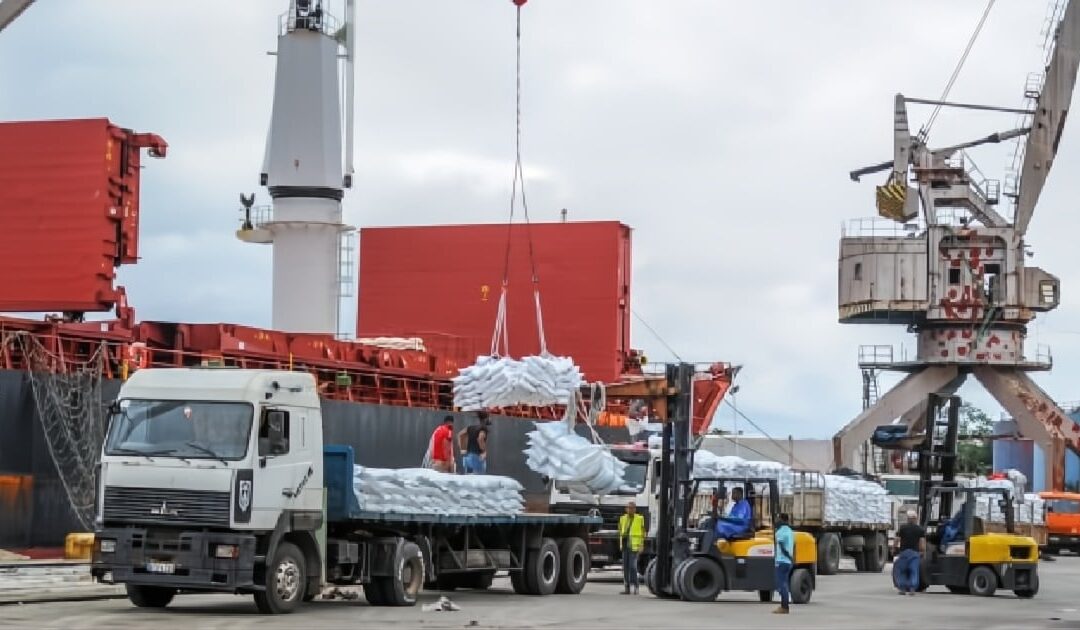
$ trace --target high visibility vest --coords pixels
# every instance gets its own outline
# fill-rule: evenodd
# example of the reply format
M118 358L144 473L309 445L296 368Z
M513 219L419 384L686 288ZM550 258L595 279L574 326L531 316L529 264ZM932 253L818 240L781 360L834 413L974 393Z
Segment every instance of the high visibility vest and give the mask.
M644 547L645 532L644 517L640 514L634 514L632 518L627 514L620 515L619 526L619 541L620 549L622 549L624 544L624 540L629 533L630 551L634 552L638 552Z

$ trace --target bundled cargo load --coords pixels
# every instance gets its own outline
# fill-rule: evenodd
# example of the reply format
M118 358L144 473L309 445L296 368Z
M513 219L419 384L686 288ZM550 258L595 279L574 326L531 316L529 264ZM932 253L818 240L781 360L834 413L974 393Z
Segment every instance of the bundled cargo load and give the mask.
M529 445L525 450L526 462L530 469L555 481L567 482L584 493L595 494L606 494L614 492L625 484L624 475L627 464L612 455L605 445L592 442L572 431L568 421L537 423L535 430L527 434Z
M885 488L879 484L861 479L825 474L823 478L826 497L824 515L825 521L832 523L848 522L853 523L890 523L892 519L892 502Z
M566 405L572 393L579 389L584 381L579 369L570 358L544 354L537 356L527 356L519 361L508 357L480 356L474 365L462 369L459 375L453 379L454 405L464 410L521 406L535 406Z
M390 469L372 468L354 465L353 490L361 510L379 513L500 516L517 514L523 511L522 485L512 478L492 475L456 475L425 469Z
M966 481L964 485L968 487L987 488L998 488L1006 490L1010 493L1015 524L1045 525L1046 501L1036 494L1024 492L1027 477L1015 470L1009 470L1004 474L1006 478L989 478L981 476ZM991 523L1005 523L1005 514L1000 504L998 496L988 494L976 496L975 516Z

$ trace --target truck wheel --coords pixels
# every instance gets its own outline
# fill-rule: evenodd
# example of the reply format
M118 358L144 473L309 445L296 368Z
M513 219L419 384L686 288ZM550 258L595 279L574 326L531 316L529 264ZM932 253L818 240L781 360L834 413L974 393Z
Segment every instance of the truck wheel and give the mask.
M292 612L303 598L306 583L305 566L305 558L296 546L288 542L283 542L278 545L271 562L267 566L265 572L265 590L256 592L254 597L257 608L262 614L282 614Z
M513 590L516 594L523 595L530 594L525 578L525 574L528 566L528 556L531 554L526 554L525 565L522 569L509 572L510 579Z
M127 595L132 604L138 607L147 608L162 608L167 606L171 602L177 591L175 588L136 585L130 584L125 585Z
M527 556L528 561L525 567L525 579L529 594L544 596L554 593L560 572L560 557L558 545L550 537L542 540L540 548L529 552Z
M791 601L796 604L807 604L811 599L814 588L813 578L810 571L805 568L797 568L792 571L790 578L790 591Z
M862 555L863 560L862 565L862 570L868 572L881 573L887 563L888 551L886 539L884 535L880 533L875 533L867 538Z
M831 575L836 574L839 569L841 554L841 543L838 535L834 533L827 533L822 535L818 543L818 573L822 575Z
M383 584L382 588L386 596L386 606L411 606L415 604L424 580L424 561L419 546L411 542L405 542L399 545L395 558L394 567L394 576L387 578L382 578Z
M713 602L723 589L724 583L724 575L719 565L709 558L701 557L692 557L683 562L678 573L681 598L685 601L696 602Z
M591 565L588 547L584 540L575 537L561 540L559 544L560 558L560 571L555 592L562 594L577 594L581 592L586 584Z
M976 566L970 572L968 578L968 587L971 593L978 596L987 597L993 596L997 589L998 578L994 570L986 566Z
M1029 599L1034 597L1038 593L1039 587L1039 578L1037 573L1032 573L1028 587L1026 588L1014 590L1014 594L1019 598Z
M371 606L382 606L386 605L386 597L383 591L383 580L374 577L370 582L366 583L363 588L366 599Z

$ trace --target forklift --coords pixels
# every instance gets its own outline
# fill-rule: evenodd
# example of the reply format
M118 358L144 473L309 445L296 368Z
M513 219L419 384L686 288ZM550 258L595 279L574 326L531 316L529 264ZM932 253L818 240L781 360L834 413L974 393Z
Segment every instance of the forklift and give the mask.
M645 585L655 597L697 602L712 601L723 591L757 591L762 602L771 601L775 587L774 543L770 519L779 514L779 491L775 478L726 478L692 479L693 456L696 449L690 439L690 396L693 372L692 364L676 364L667 366L667 382L674 385L669 391L669 420L663 427L657 525L652 559L645 570ZM813 535L795 531L794 560L790 581L791 601L798 604L809 602L815 587L817 551ZM715 530L720 500L726 499L728 486L741 487L752 506L752 523L746 535L731 540L719 539ZM692 511L694 497L702 496L701 487L713 487L709 514L694 521Z
M960 401L959 397L931 394L928 402L924 435L918 441L919 494L918 505L919 523L927 533L927 551L922 557L919 592L931 586L944 586L952 593L992 597L999 588L1011 590L1020 598L1033 598L1039 589L1038 567L1039 549L1033 537L1016 535L1011 491L1003 488L965 487L956 481L956 462ZM1004 532L988 532L986 521L978 515L980 504L989 512L996 506L1004 516ZM888 440L873 439L876 446L895 449L896 441L890 436ZM894 563L893 584L898 587L898 573ZM941 481L932 481L935 469L940 473ZM899 442L908 442L921 436L911 436ZM940 428L945 430L943 438L937 440ZM883 427L875 435L889 434ZM939 420L942 410L946 411L944 421Z

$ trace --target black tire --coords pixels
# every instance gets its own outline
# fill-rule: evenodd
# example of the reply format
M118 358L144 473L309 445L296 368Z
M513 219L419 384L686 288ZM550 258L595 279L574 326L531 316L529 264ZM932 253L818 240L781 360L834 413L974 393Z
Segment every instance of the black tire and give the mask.
M386 605L386 596L383 590L383 580L374 577L371 582L365 584L363 588L365 597L369 604L373 606L382 606Z
M178 590L174 588L126 584L125 586L127 595L132 604L138 607L145 608L164 608L171 602Z
M525 583L530 595L546 596L554 593L560 572L560 556L558 546L553 539L546 538L542 541L539 549L531 551L527 554L527 560L525 568Z
M681 582L682 576L682 572L686 565L687 559L678 564L673 566L671 572L671 582L672 598L682 599Z
M759 600L764 603L772 602L774 590L758 590Z
M814 578L809 569L799 567L793 570L789 579L790 595L791 601L796 604L805 604L810 602L814 589Z
M1033 573L1031 577L1031 584L1026 588L1014 590L1014 594L1019 598L1028 599L1033 598L1039 592L1039 578L1037 573Z
M656 583L657 559L655 558L651 558L647 565L644 574L644 579L646 587L650 594L654 596L659 596Z
M838 573L842 551L840 539L838 535L834 533L827 533L822 535L818 543L818 573L822 575L833 575Z
M900 570L898 565L894 560L892 567L891 575L892 577L892 584L897 591L902 590L900 586L900 575L899 577Z
M528 588L525 578L528 562L528 554L526 554L525 561L525 567L519 570L510 572L510 579L513 590L516 594L525 595L530 594Z
M715 600L724 587L724 575L722 569L716 561L706 557L692 557L681 563L678 578L680 596L684 601L697 602L710 602Z
M863 559L861 570L866 572L881 573L883 570L888 560L888 547L886 537L880 533L876 533L866 537L866 543L861 554Z
M425 571L424 559L418 545L411 542L404 542L398 546L394 562L394 576L387 578L382 578L382 589L386 597L385 606L411 606L415 604L424 581Z
M573 538L562 539L559 543L560 561L560 571L555 592L562 594L578 594L584 589L591 566L590 556L587 544L580 538Z
M292 612L300 603L304 595L306 582L306 565L304 556L296 546L288 542L283 542L278 545L271 562L265 568L265 590L254 593L254 600L259 611L264 614L284 614Z
M994 595L998 586L998 577L994 570L984 565L980 565L971 569L968 576L968 588L973 595L984 597L990 597Z

